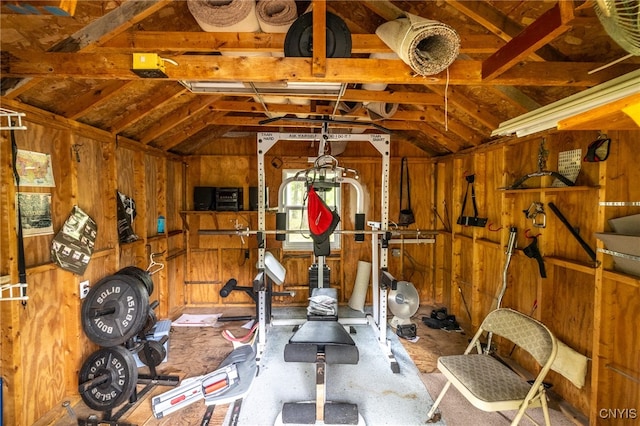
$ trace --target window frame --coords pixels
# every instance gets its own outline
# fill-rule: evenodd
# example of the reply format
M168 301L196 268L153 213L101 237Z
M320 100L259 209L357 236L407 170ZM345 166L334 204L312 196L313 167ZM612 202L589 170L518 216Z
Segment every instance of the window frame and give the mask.
M306 187L308 180L296 180L288 183L284 189L281 204L286 217L286 230L302 230L307 232L302 234L295 232L287 233L285 239L282 244L283 250L290 251L313 251L313 244L308 225L307 212ZM341 214L342 202L342 186L339 182L333 189L335 200L326 203L331 209L335 208L340 216ZM303 176L304 169L283 169L282 174L283 182L293 177L297 174ZM331 250L341 250L341 235L334 233L330 237L330 246ZM322 170L322 173L327 180L333 179L339 177L334 171L326 171ZM291 202L290 198L295 198L290 196L292 191L302 191L302 197L299 193L295 201ZM296 218L292 218L292 212L302 212L302 214L298 213ZM323 192L318 192L321 198L325 199ZM340 221L335 230L341 229L341 222ZM309 176L309 179L314 179L314 176ZM316 178L321 177L316 174Z

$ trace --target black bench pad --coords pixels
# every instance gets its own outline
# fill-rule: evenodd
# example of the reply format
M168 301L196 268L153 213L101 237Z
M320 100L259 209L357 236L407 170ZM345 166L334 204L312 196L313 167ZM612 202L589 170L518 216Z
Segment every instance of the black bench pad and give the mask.
M349 425L357 425L359 421L358 408L356 404L341 403L335 402L326 402L324 406L324 423L336 425L340 424ZM282 416L283 424L316 424L316 403L297 402L299 403L285 403L283 407Z
M359 357L359 353L354 341L349 334L340 323L332 321L307 321L298 330L289 340L289 342L285 347L284 357L286 362L305 362L312 363L316 362L317 352L324 352L325 356L325 362L329 364L357 364Z

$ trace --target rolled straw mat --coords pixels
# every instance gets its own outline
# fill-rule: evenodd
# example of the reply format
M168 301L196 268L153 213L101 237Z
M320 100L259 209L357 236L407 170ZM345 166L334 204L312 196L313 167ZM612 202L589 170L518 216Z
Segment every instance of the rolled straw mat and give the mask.
M260 26L255 11L255 0L188 0L188 8L201 28L205 31L210 32L253 32L260 31Z
M256 13L259 24L262 31L268 33L286 33L291 25L298 17L296 4L294 0L259 0L256 6Z
M419 75L434 75L444 70L457 58L459 51L460 39L456 31L448 25L404 12L404 17L380 25L376 30L376 34L408 65Z

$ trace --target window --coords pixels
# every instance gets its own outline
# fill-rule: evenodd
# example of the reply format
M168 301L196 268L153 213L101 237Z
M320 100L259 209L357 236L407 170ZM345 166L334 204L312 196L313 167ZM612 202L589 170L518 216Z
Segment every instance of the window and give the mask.
M305 180L296 180L289 183L286 187L284 193L284 207L286 214L287 222L285 227L289 230L300 230L304 231L300 233L288 233L284 242L283 248L286 250L313 250L313 246L308 226L306 196L307 189ZM329 188L325 191L318 191L319 195L331 209L336 210L340 215L341 188L339 184L335 187ZM331 171L325 171L323 178L317 173L315 177L316 181L323 180L330 183L335 177L335 173ZM332 250L340 249L340 236L333 233L330 237L330 245ZM301 170L291 169L285 169L283 172L283 181L294 177ZM308 179L313 180L314 176L310 174ZM336 229L341 229L340 222Z

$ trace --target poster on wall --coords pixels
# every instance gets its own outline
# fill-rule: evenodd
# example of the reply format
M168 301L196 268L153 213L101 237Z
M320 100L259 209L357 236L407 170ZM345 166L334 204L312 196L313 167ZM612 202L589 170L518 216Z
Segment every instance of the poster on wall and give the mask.
M36 152L17 149L16 167L20 180L20 186L45 187L55 187L51 158L50 154Z
M17 202L19 203L23 237L53 234L52 220L51 215L51 193L35 193L19 192L17 195Z
M51 251L51 258L54 263L64 269L79 275L83 274L87 267L93 251L97 234L97 223L77 206L74 206L72 212L65 222L61 230L57 233L52 242Z

